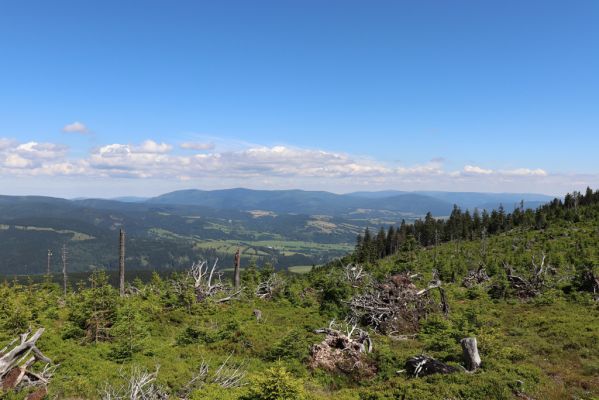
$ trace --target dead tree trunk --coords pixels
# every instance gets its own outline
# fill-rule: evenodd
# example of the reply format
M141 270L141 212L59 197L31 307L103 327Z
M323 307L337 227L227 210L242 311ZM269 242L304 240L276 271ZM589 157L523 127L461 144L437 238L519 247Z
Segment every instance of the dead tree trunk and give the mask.
M122 298L125 294L125 233L123 229L120 229L119 236L119 287L120 295Z
M67 293L67 251L66 244L63 244L62 249L62 258L63 266L62 270L63 274L63 287L64 297L66 297Z
M466 365L466 369L472 372L479 368L481 364L481 358L480 358L477 346L477 339L474 337L468 337L470 338L465 338L460 341L462 347L463 353L463 357Z
M241 283L240 276L240 249L238 248L235 254L234 261L234 286L235 290L239 290L240 288Z
M51 266L51 258L53 254L51 250L49 249L48 248L47 259L47 275L50 276Z

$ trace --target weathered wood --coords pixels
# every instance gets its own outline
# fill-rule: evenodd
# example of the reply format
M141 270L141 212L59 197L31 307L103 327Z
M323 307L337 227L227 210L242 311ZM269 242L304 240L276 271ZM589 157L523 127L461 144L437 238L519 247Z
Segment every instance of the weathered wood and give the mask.
M65 298L67 294L67 285L68 281L67 274L67 251L66 244L63 244L62 249L62 258L63 266L62 270L63 276L63 292Z
M48 383L56 366L49 366L53 362L41 353L35 344L45 330L41 327L32 336L29 331L20 335L19 339L13 341L3 349L0 355L0 389L5 390L19 390L26 387L37 386L44 389ZM31 367L38 361L46 363L46 367L40 372L32 372ZM13 347L10 351L6 352L9 347ZM41 389L36 392L42 393ZM15 344L20 339L20 343Z
M462 285L467 288L470 288L475 286L480 285L490 280L490 278L487 273L484 264L481 264L477 270L470 270L467 275L462 281Z
M262 317L262 311L258 309L254 309L253 311L253 315L254 315L257 321L261 321Z
M239 290L241 285L240 272L240 249L238 248L235 254L234 261L234 286L235 290Z
M463 356L467 371L474 371L480 367L481 363L481 359L478 351L477 344L477 339L474 337L470 337L466 338L463 338L460 342L463 352Z
M123 229L120 229L119 234L119 288L120 296L123 297L125 296L125 233Z
M448 374L458 372L459 370L452 366L448 365L429 356L422 355L420 356L416 356L411 358L406 361L405 368L408 374L414 377L419 377L434 374Z

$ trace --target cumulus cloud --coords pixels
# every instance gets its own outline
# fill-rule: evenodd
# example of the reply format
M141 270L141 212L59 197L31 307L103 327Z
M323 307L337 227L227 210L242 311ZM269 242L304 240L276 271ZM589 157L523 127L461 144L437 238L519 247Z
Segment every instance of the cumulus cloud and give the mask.
M493 170L489 169L484 169L478 166L477 166L468 165L464 166L463 171L468 174L472 174L489 175L493 173Z
M215 144L211 142L185 142L180 144L180 148L188 150L205 151L212 150L215 148Z
M94 148L84 157L68 158L68 148L64 145L31 141L22 143L0 137L0 175L11 176L41 175L46 176L74 175L103 178L146 178L165 182L186 181L197 182L201 185L206 182L216 182L222 185L259 187L316 187L331 190L341 187L350 188L386 188L457 190L507 190L506 183L510 189L542 187L588 179L584 176L577 180L558 176L538 168L490 169L470 164L455 170L448 170L443 159L434 159L426 163L413 165L397 165L339 152L283 146L265 146L249 145L242 149L216 152L176 152L171 144L149 140L136 144L111 143ZM210 150L206 144L189 142L180 145L183 149L196 150L202 149Z
M81 122L75 121L75 122L68 124L63 127L62 131L66 133L74 133L85 134L89 133L89 130L87 126Z
M85 160L76 160L72 162L66 159L68 151L68 147L64 145L52 143L42 143L34 141L22 143L8 139L0 138L0 175L17 176L55 175L86 174Z
M538 177L547 176L547 172L542 169L533 169L523 168L519 168L517 169L508 170L500 171L504 174L508 176L540 176Z

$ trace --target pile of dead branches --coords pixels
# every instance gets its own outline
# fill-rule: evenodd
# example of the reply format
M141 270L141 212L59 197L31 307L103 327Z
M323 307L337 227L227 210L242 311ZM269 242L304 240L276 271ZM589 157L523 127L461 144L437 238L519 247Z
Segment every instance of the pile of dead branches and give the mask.
M325 338L321 343L313 345L310 351L310 357L309 366L314 369L321 368L331 372L339 372L356 376L365 377L373 376L376 372L375 366L366 359L365 354L371 352L373 348L372 341L368 333L351 323L337 324L332 320L328 327L315 330L315 333L326 334Z
M536 263L534 255L532 259L532 268L530 274L527 276L523 276L515 275L513 267L509 264L504 262L504 267L507 274L507 278L511 288L515 291L516 295L521 298L528 298L537 296L542 293L543 290L549 287L546 276L549 271L553 271L553 268L545 264L546 258L545 254L543 254L540 263Z
M42 399L47 393L47 386L54 372L58 365L52 365L52 361L49 359L37 348L36 343L43 333L45 328L40 328L30 337L31 331L21 334L19 338L15 339L0 351L0 390L5 391L13 390L15 391L28 390L35 387L35 391L26 398L30 400L37 399ZM34 365L39 362L44 364L41 369L34 370Z
M490 280L490 278L487 273L485 267L481 264L477 270L470 270L467 274L462 281L462 285L467 288L469 288L480 285Z
M225 302L230 300L241 293L242 289L236 290L231 286L222 282L222 272L216 270L218 260L217 258L210 269L207 261L198 262L193 264L188 271L188 281L192 282L197 302L201 302L209 298L213 299L217 302Z
M420 321L430 313L441 309L446 315L449 311L448 305L442 284L436 272L433 272L433 279L425 289L418 289L411 279L417 276L406 273L394 275L381 282L372 283L363 293L352 298L349 303L351 317L365 326L369 326L378 331L385 334L400 333L412 333L418 330ZM441 305L429 293L434 289L438 289L441 296Z

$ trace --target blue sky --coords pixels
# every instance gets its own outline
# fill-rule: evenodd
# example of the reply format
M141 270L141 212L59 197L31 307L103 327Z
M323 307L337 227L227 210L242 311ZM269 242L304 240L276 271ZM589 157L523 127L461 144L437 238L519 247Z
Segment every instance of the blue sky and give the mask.
M326 189L335 191L395 189L530 191L557 194L589 185L599 187L599 19L599 2L593 1L278 1L94 1L5 1L0 4L0 179L5 194L28 193L73 196L149 195L186 187L209 188L233 187Z

